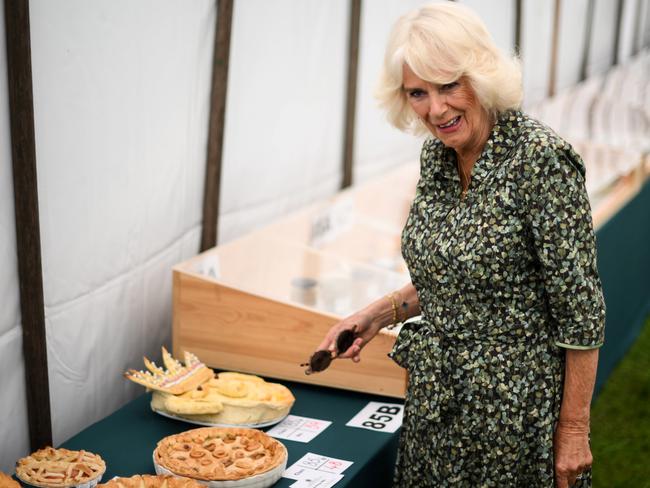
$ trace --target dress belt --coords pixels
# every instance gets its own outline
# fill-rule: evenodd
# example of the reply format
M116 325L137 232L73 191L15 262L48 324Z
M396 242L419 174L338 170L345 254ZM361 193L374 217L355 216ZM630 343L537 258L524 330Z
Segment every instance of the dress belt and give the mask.
M528 348L546 342L542 338L520 337L512 338L490 335L482 337L449 333L435 330L427 320L405 323L389 356L398 364L409 372L409 408L415 408L418 415L430 421L440 421L458 407L455 391L455 387L470 371L464 369L462 365L458 365L455 357L469 352L473 345L500 345L506 348L525 340Z

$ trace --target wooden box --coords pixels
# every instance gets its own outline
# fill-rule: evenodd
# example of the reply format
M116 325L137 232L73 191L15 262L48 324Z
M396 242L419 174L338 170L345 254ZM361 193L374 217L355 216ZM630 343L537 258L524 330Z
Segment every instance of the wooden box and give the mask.
M381 333L362 351L362 361L356 364L348 360L334 361L327 371L307 376L300 364L306 362L323 338L327 330L343 316L405 283L407 277L311 250L299 245L278 241L248 238L218 247L174 267L173 326L173 348L175 357L182 357L183 351L190 350L211 367L251 373L271 377L399 397L403 397L405 390L405 372L386 356L394 344L394 335ZM305 279L314 280L317 284L313 291L295 284Z
M407 283L410 279L400 254L400 236L415 188L418 166L411 163L368 183L342 192L327 200L315 203L258 231L210 250L175 266L173 270L173 347L175 357L181 357L184 350L192 351L203 361L214 368L246 372L270 377L398 397L405 396L406 373L386 356L395 342L395 333L382 332L363 349L360 364L346 360L336 361L324 372L307 376L300 364L306 362L319 345L328 329L340 319Z

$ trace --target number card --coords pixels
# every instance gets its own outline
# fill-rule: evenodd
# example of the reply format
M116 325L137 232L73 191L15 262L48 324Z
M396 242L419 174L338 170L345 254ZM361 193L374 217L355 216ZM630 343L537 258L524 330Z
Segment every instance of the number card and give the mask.
M275 438L279 438L306 443L310 441L328 427L332 423L329 421L291 415L288 415L284 420L276 425L266 433Z
M289 479L298 480L290 486L296 488L327 488L332 486L343 478L342 474L347 468L353 464L351 461L342 460L309 452L291 466L286 469L282 476Z
M394 433L397 429L401 427L403 418L403 404L398 404L374 402L369 402L364 408L349 421L346 425L352 427L363 428L379 432Z

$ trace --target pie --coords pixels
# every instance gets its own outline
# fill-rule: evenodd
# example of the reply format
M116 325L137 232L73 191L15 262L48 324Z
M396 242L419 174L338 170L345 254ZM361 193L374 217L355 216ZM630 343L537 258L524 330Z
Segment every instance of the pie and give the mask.
M19 483L16 481L10 476L2 472L0 472L0 488L21 488Z
M71 487L91 482L98 482L106 469L105 463L100 456L83 450L75 451L61 448L57 449L47 447L37 451L26 457L20 459L16 465L16 475L21 481L34 486L48 488L62 488Z
M246 425L268 423L278 421L286 416L296 399L286 386L276 383L270 383L257 376L232 372L220 372L211 379L192 390L179 395L174 395L158 391L153 391L151 406L153 410L166 413L192 421L210 424L233 425Z
M191 430L164 438L158 443L154 453L154 462L174 474L205 481L239 480L267 472L279 467L283 469L287 459L287 450L283 444L259 430L243 428L228 428L206 427Z
M106 483L98 485L98 488L186 488L206 488L202 484L195 480L183 477L178 477L170 475L135 475L128 478L117 477L112 479Z

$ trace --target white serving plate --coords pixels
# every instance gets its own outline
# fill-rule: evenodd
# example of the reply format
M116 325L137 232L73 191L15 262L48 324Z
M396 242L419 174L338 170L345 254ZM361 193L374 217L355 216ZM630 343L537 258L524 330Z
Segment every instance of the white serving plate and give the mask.
M256 423L230 424L216 423L205 422L198 420L190 419L159 410L151 407L154 412L160 415L171 419L178 420L191 424L209 427L237 427L258 429L274 425L280 422L286 418L288 414L273 420L264 422Z

